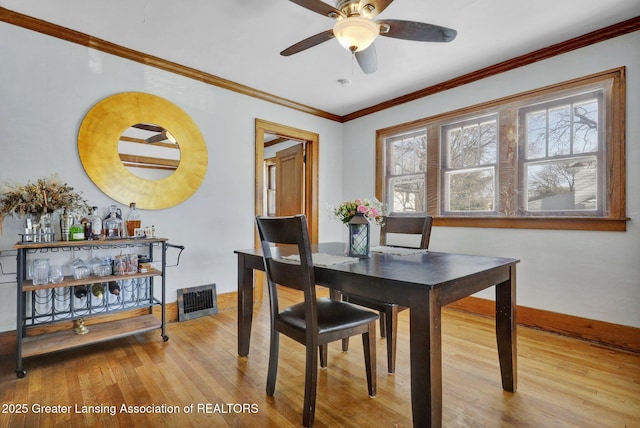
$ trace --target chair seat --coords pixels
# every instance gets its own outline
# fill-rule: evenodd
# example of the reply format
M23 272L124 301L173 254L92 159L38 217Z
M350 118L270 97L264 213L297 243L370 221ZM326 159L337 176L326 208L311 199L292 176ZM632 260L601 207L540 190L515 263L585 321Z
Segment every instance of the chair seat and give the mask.
M378 314L349 303L325 298L317 298L318 327L320 335L325 334L369 324L379 318ZM279 321L287 324L302 332L306 329L304 303L300 303L289 307L284 310L278 315Z

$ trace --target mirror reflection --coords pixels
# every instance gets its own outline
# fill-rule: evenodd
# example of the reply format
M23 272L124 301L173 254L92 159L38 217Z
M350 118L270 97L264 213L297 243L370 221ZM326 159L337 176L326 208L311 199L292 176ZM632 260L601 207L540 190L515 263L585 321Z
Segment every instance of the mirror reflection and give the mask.
M157 124L149 123L137 123L129 127L120 137L118 145L118 151L121 162L130 172L143 179L158 180L170 176L178 168L180 161L180 151L179 144L169 130Z

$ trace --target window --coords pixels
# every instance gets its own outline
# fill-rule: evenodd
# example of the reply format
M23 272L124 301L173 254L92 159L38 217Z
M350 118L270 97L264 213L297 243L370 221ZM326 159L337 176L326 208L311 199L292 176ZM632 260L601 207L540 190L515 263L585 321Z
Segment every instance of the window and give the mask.
M266 207L265 211L267 214L267 216L276 216L276 164L275 157L271 158L265 159L265 176L266 188L265 193Z
M567 214L601 215L603 211L603 197L598 178L603 176L602 165L603 145L600 130L603 90L537 105L522 108L519 113L519 125L520 131L519 151L521 178L521 211L531 215L552 214L558 215Z
M396 136L388 140L387 160L388 170L387 174L388 180L388 192L389 196L387 204L392 212L413 213L426 212L426 135L423 130L404 135Z
M441 139L443 146L441 151L446 156L442 163L443 182L444 212L451 213L483 213L495 211L496 189L497 148L498 144L497 133L497 120L495 116L480 118L442 127L442 135Z
M435 217L436 225L597 230L626 230L625 200L624 123L625 100L624 67L566 82L378 131L377 136L377 196L394 215L428 214Z

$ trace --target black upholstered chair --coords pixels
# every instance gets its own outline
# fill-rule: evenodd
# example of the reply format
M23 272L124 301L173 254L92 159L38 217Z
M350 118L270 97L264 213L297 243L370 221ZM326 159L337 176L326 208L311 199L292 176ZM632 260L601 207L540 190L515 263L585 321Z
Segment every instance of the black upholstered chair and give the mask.
M282 333L306 346L305 386L303 412L303 425L307 427L313 424L315 411L318 363L318 357L321 353L326 364L326 351L328 343L356 335L362 335L369 396L376 396L376 375L375 326L378 314L348 302L316 297L314 270L305 215L289 217L258 217L257 221L267 277L270 303L271 332L269 361L266 391L269 396L274 394L276 381L279 349L279 334ZM278 285L304 291L304 301L283 309L278 306ZM279 258L280 247L270 244L292 244L297 246L300 262Z
M382 338L386 336L388 372L393 374L395 370L397 332L397 326L398 312L408 308L394 304L363 297L351 295L344 295L343 300L379 311L380 315L380 329ZM418 249L428 249L433 220L432 216L410 217L388 216L381 228L380 245L389 245L389 234L416 235L421 235ZM348 338L343 339L342 346L343 351L348 351ZM407 247L407 245L402 245L402 247Z

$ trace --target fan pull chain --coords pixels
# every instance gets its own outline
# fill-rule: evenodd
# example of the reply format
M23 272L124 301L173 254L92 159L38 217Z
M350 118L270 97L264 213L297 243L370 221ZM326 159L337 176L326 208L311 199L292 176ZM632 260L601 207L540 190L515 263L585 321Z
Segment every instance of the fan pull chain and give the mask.
M351 65L351 76L353 79L354 75L354 71L355 57L355 52L351 52L351 60L352 58Z

